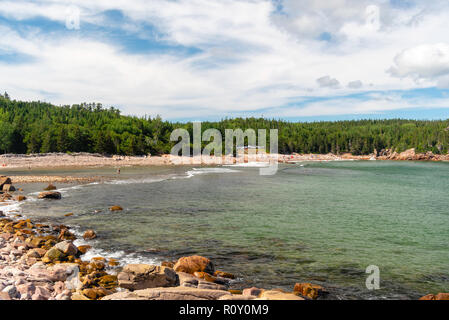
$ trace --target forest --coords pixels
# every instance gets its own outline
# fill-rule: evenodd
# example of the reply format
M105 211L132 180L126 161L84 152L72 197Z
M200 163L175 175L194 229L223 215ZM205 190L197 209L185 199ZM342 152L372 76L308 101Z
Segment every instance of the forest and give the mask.
M121 115L120 110L113 107L106 108L98 103L85 103L68 106L57 106L41 101L28 102L12 100L6 92L0 95L0 152L17 154L61 152L85 152L105 154L135 155L160 154L169 153L175 142L170 141L170 133L177 128L186 128L192 137L192 123L171 122L162 120L159 116L147 116L141 117ZM305 122L292 122L281 120L257 118L232 118L214 122L202 122L202 131L212 127L220 130L224 139L225 129L278 129L279 139L279 153L314 153L325 154L330 153L339 154L348 152L355 155L370 154L375 150L390 149L400 152L410 148L415 148L417 152L431 151L436 154L444 154L448 153L449 135L449 120L406 120L402 119Z

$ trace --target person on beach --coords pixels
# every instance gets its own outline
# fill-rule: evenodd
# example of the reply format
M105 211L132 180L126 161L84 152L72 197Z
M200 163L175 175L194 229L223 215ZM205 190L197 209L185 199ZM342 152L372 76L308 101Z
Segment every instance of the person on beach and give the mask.
M117 169L117 174L120 174L120 168Z

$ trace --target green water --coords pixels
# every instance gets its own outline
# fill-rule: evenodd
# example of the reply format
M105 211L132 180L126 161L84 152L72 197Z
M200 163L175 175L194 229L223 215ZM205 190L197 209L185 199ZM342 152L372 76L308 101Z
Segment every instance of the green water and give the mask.
M306 163L280 166L275 176L260 176L258 168L226 167L195 170L189 167L123 168L120 177L115 176L114 169L98 169L78 171L43 171L37 173L93 175L113 177L119 181L74 187L59 184L63 191L63 199L59 201L37 201L32 199L22 205L21 209L24 214L76 226L81 231L91 227L101 236L94 242L96 247L112 253L121 252L119 258L147 262L174 259L184 255L198 254L210 257L220 269L234 273L240 277L232 286L239 288L255 285L260 287L292 289L295 282L308 281L321 284L331 290L330 298L416 298L424 294L449 291L449 211L448 207L449 163L367 161L359 162ZM371 264L380 268L381 289L372 291L365 287L366 269ZM24 185L27 194L42 189L43 184ZM108 212L106 207L118 204L126 209L122 212ZM74 212L73 217L63 217L66 212Z

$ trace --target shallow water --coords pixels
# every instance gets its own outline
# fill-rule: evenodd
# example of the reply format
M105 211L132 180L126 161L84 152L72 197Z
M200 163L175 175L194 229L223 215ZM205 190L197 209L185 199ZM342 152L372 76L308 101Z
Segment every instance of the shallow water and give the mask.
M236 288L254 285L261 287L277 287L291 290L295 282L308 281L321 284L332 290L331 298L416 298L424 294L449 291L449 215L447 201L449 182L449 163L368 161L342 161L338 162L308 162L281 166L275 176L259 176L259 168L243 167L178 167L122 168L120 177L113 168L103 168L76 170L45 170L26 172L14 171L6 174L96 175L114 179L110 181L84 185L58 184L64 198L58 201L36 200L36 192L42 189L44 184L35 183L22 185L30 199L24 202L19 209L25 215L43 220L56 221L77 227L80 232L88 228L96 230L100 238L93 243L100 250L91 254L107 254L121 258L126 262L153 262L193 254L208 256L215 262L219 269L237 274L240 279L233 284ZM381 290L368 291L365 285L366 269L370 264L380 267ZM106 209L112 205L120 205L126 209L121 212L110 212ZM70 217L63 217L68 212L75 213Z

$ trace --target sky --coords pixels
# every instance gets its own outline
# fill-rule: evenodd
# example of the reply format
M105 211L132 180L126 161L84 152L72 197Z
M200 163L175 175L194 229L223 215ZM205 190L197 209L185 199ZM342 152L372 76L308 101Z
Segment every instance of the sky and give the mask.
M371 118L397 118L430 119L449 118L449 1L445 0L206 0L31 0L0 0L0 92L7 91L12 98L25 101L39 100L61 105L89 102L98 102L121 109L122 114L160 116L171 121L218 120L227 117L261 117L305 121Z

